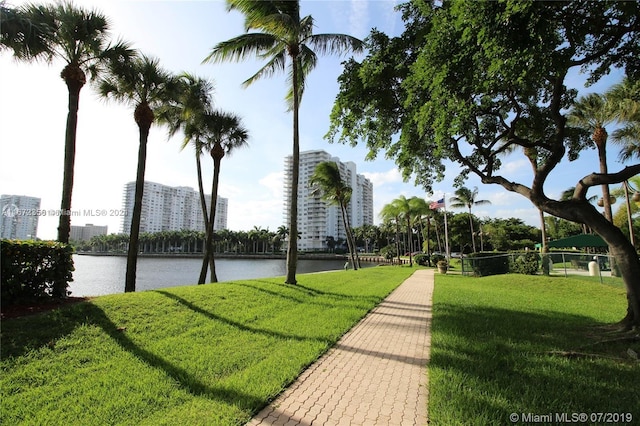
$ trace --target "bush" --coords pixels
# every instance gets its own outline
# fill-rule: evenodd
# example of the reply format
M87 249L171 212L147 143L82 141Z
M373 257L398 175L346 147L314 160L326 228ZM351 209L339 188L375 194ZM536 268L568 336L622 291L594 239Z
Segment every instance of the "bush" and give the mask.
M391 259L397 256L397 252L395 246L393 245L388 245L380 249L380 254L386 259Z
M485 252L481 252L479 253L474 253L463 259L465 271L469 268L473 271L473 275L478 276L488 276L492 275L505 274L509 272L509 257L503 253Z
M540 255L535 252L528 252L526 253L518 254L511 257L510 265L510 271L514 273L518 273L522 274L533 275L537 274L540 264Z
M428 264L429 256L425 254L417 254L414 258L415 263L422 266L428 266Z
M431 262L433 265L437 265L438 262L442 260L446 260L446 258L443 254L437 253L435 253L431 255Z
M0 269L1 285L1 301L3 306L23 302L54 298L62 298L69 295L68 284L72 279L72 273L74 269L72 257L73 250L71 246L56 242L0 240L0 249L1 265Z

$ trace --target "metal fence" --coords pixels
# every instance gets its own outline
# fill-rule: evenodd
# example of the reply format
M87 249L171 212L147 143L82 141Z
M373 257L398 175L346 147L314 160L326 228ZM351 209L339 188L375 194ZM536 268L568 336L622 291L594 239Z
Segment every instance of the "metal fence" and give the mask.
M566 276L575 275L592 276L611 277L612 256L601 254L570 252L551 252L544 255L532 251L514 253L490 255L478 257L465 257L461 259L462 275L491 275L503 273L514 272L514 267L523 262L529 262L530 273L544 274L543 259L546 259L550 275L562 275ZM537 260L537 268L535 263Z

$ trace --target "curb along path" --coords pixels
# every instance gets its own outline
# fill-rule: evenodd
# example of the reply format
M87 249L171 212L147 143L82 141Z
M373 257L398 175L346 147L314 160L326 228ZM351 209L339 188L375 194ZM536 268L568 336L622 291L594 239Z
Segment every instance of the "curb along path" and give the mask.
M338 341L334 347L302 373L300 377L274 401L254 417L248 424L252 426L263 425L412 425L422 426L428 423L427 403L428 397L428 382L426 366L429 359L431 319L431 306L434 278L434 270L417 270L362 320Z

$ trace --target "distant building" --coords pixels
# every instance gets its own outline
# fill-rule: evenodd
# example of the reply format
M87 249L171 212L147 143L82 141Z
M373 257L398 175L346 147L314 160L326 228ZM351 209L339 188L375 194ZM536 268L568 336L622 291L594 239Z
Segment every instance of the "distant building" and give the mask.
M108 231L108 227L90 224L87 224L83 226L71 226L70 236L70 240L79 242L84 241L89 241L93 237L99 235L107 235Z
M36 239L38 222L41 212L40 207L41 199L36 197L13 195L0 195L0 208L2 213L0 217L0 237L6 239L17 239L21 240Z
M144 186L140 232L146 232L151 233L165 231L194 230L205 231L204 221L198 192L189 187L172 187L152 182L145 181ZM124 214L120 232L128 234L131 226L135 193L135 181L125 184L123 196L123 206ZM216 208L216 217L213 230L227 229L228 198L218 197ZM205 201L208 209L211 202L211 195L205 195Z
M354 228L373 223L373 185L367 178L356 173L356 164L352 162L343 163L337 158L322 150L300 152L300 159L298 195L298 230L301 234L298 244L299 250L327 250L327 238L332 236L335 241L339 239L346 240L346 235L339 207L327 203L323 201L320 194L312 195L309 181L319 163L326 161L333 161L337 163L343 180L347 182L352 188L352 197L347 209L351 227ZM288 224L291 200L292 156L285 157L284 204L284 223Z

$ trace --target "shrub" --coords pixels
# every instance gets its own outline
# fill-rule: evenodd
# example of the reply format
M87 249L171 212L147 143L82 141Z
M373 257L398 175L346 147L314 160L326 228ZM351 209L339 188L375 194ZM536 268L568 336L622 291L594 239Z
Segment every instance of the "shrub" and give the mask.
M425 254L417 254L414 258L415 263L422 266L428 266L428 264L429 256Z
M509 272L509 258L504 253L484 252L474 253L463 259L465 270L469 268L473 271L473 275L478 276L488 276L492 275L505 274Z
M512 256L511 258L509 267L511 272L530 275L534 275L538 272L540 264L540 255L535 252L527 252Z
M440 261L442 260L446 260L446 258L443 254L437 253L435 253L431 255L431 263L435 265Z
M1 285L1 301L3 306L22 302L53 298L62 298L68 296L68 283L72 280L73 264L72 256L73 250L71 246L56 242L30 241L2 240L0 246L1 265L0 269Z
M391 259L397 256L397 252L394 245L388 245L380 249L380 254L387 259Z

